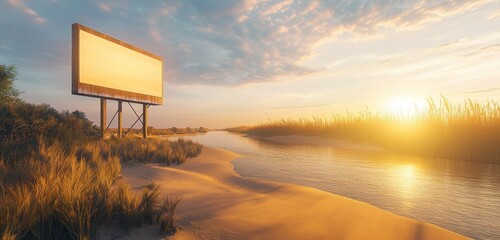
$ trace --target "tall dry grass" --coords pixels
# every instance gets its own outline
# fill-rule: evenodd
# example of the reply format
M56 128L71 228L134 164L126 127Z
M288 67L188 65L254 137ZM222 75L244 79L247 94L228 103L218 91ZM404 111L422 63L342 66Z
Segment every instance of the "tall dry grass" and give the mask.
M147 224L158 224L162 232L175 233L175 208L181 199L165 196L154 185L144 189L141 193L135 193L127 186L117 181L121 169L120 160L156 161L170 164L184 162L187 157L193 157L201 152L201 145L189 141L181 140L174 142L156 139L126 139L121 141L117 140L97 142L90 142L68 152L67 148L57 143L48 143L41 140L36 152L23 159L0 160L0 239L96 239L96 232L99 227L115 222L125 231Z
M500 107L496 102L490 101L484 104L480 104L469 99L461 104L453 104L447 99L443 97L437 102L430 97L427 101L427 107L422 110L415 110L415 113L410 115L396 114L384 111L373 113L368 110L362 113L348 113L344 115L335 114L330 117L323 117L291 119L284 119L261 124L253 127L228 129L258 136L295 135L311 135L331 138L346 139L378 145L393 150L407 153L423 155L434 157L476 161L500 162L500 120Z
M174 127L168 128L157 128L150 126L148 128L148 134L151 135L155 135L159 136L164 135L173 135L194 134L201 134L206 133L210 130L204 127L192 128L191 127L181 128ZM129 134L137 135L142 136L142 129L135 129L123 128L123 131L128 133ZM107 130L111 133L112 136L116 136L119 129L115 128L111 128Z
M202 149L202 145L194 142L190 140L186 140L181 138L176 141L168 141L164 139L156 138L150 138L146 139L140 138L124 138L122 139L113 139L91 142L80 147L77 152L78 156L88 159L95 158L97 154L102 156L115 155L119 157L122 162L134 161L141 162L156 162L169 165L174 164L182 164L189 158L195 157L201 153Z

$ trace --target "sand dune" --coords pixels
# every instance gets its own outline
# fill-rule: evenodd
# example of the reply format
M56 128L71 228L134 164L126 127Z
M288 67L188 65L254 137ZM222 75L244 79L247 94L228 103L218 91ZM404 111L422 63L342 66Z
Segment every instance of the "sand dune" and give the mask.
M157 183L161 189L170 194L181 195L183 199L178 208L179 223L182 229L169 239L466 239L464 237L434 225L399 216L362 202L307 187L257 179L243 178L234 172L230 161L239 156L226 150L205 147L202 154L182 165L174 167L165 167L151 164L147 165L139 164L123 167L122 174L125 180L135 187L140 187L151 182ZM135 230L128 236L118 236L110 230L101 234L102 239L162 239L155 228L143 228Z

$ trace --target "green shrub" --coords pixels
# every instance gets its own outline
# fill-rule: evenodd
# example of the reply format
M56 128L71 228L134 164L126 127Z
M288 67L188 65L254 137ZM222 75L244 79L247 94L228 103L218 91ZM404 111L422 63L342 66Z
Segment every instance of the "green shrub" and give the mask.
M14 80L15 82L17 76L17 72L15 66L11 65L9 66L2 64L0 64L0 104L6 104L12 102L17 101L20 99L18 97L20 93L20 91L15 88L14 87Z

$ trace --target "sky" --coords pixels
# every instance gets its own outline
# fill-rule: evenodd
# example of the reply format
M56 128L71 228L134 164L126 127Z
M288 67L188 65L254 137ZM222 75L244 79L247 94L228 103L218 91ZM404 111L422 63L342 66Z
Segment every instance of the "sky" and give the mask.
M279 1L257 0L232 1L214 0L160 1L123 1L3 0L0 4L0 63L16 66L19 73L15 86L24 93L20 96L27 102L49 104L59 110L81 110L96 124L99 118L99 99L71 94L71 24L79 23L163 57L164 105L149 107L150 125L157 127L200 127L219 128L253 124L286 118L325 116L366 110L376 111L410 103L421 104L429 97L439 98L442 94L456 104L469 98L481 102L492 100L500 102L500 0L430 0L318 1L285 0ZM130 126L135 119L127 104L124 110L124 127ZM108 120L112 117L117 105L115 101L108 101ZM132 104L138 111L141 106Z

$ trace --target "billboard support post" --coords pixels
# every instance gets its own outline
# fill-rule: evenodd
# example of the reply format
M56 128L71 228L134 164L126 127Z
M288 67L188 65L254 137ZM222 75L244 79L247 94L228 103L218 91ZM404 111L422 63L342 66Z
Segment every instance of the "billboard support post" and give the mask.
M148 135L147 128L148 116L147 112L148 106L148 104L143 104L143 122L142 120L143 124L143 138L145 138L146 139Z
M100 116L101 134L101 138L104 139L105 139L106 120L106 99L104 98L100 98Z
M117 129L118 133L118 138L120 138L121 139L123 134L122 133L122 101L118 101L118 131Z

